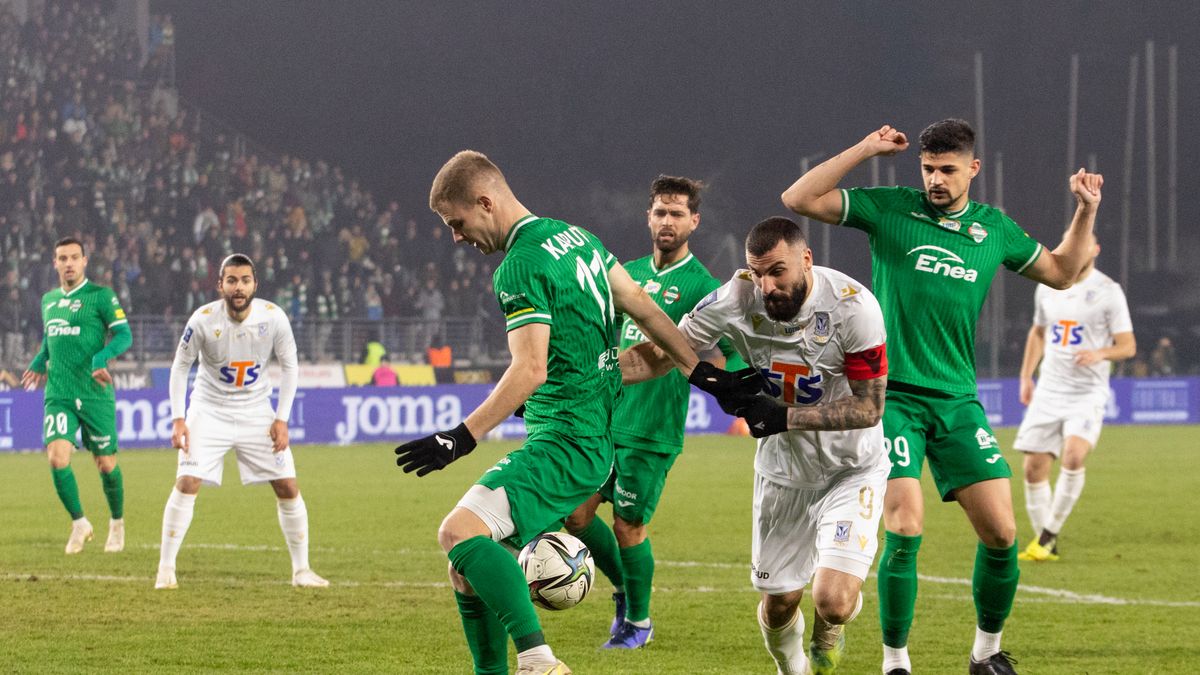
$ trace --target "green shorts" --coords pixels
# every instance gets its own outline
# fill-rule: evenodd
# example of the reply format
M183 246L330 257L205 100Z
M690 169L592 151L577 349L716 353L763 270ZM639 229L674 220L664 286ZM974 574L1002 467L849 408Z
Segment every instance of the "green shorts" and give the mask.
M596 493L608 478L613 462L613 444L610 436L584 437L569 437L552 431L542 431L527 439L522 446L507 455L486 471L476 484L494 490L503 487L508 499L516 532L508 541L519 547L543 533L560 529L564 520L580 504Z
M950 395L923 388L889 383L883 420L885 443L892 465L889 479L903 477L920 478L923 463L927 457L938 492L944 501L953 501L955 489L985 480L1011 477L1011 470L1001 453L982 406L974 394Z
M44 446L55 440L64 439L75 445L76 434L82 429L82 446L95 455L102 456L117 454L118 449L114 401L104 399L83 401L79 399L70 400L62 399L47 399L44 403L44 417L42 421L43 439Z
M615 449L615 459L612 473L600 492L602 497L613 504L613 513L628 523L645 525L650 522L662 494L667 476L678 455L662 446L648 445L641 447L618 445Z

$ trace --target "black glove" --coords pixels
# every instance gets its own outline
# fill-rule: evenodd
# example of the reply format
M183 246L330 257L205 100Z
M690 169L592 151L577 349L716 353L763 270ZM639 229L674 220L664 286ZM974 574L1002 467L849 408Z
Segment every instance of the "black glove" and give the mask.
M433 471L442 469L452 462L468 454L476 447L477 442L464 423L451 430L437 433L396 447L397 465L403 468L406 473L416 471L418 477L422 477Z
M748 406L760 393L765 391L765 380L756 368L750 367L732 372L716 368L711 362L699 361L688 380L691 384L715 397L724 412L734 415L738 409Z
M778 403L773 399L766 396L760 396L748 405L736 411L736 415L745 419L753 437L760 438L787 431L788 427L787 420L788 407Z
M527 406L523 403L514 411L513 415L519 418L524 418L526 407Z

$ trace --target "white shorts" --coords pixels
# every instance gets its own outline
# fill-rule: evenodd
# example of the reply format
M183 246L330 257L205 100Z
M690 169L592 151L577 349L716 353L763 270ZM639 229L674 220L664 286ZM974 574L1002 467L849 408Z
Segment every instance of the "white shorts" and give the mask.
M754 491L751 583L758 592L780 594L803 589L810 581L817 567L835 569L865 580L878 547L878 525L882 513L889 466L885 464L871 472L847 474L828 487L808 489L786 487L756 474Z
M1099 439L1105 414L1106 402L1095 397L1082 397L1078 398L1035 394L1028 408L1012 445L1017 451L1035 453L1050 453L1056 457L1060 456L1065 439L1069 436L1082 437L1093 448Z
M187 412L189 451L178 451L177 478L185 476L198 478L207 484L221 486L225 454L231 449L236 452L239 472L243 485L296 477L295 466L290 447L276 454L268 431L276 417L268 402L261 405L241 410L223 410L194 403Z
M502 486L494 490L481 485L473 485L464 495L456 505L470 511L480 518L488 527L493 540L500 542L516 533L516 527L511 514L511 506L508 500L505 488Z

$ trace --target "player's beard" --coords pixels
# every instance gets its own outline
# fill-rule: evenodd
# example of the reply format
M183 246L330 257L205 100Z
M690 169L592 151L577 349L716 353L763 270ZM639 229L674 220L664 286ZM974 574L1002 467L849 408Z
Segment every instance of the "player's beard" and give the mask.
M672 237L664 239L657 235L654 238L654 244L656 249L661 252L668 254L677 250L685 244L688 240L688 235L684 235L677 231L671 230Z
M799 312L807 295L808 289L806 280L802 277L797 285L789 292L784 292L777 290L768 295L763 296L766 312L769 318L776 321L789 321L795 318Z
M235 298L233 295L225 296L225 304L229 313L240 313L245 311L249 308L251 303L255 296L255 293L249 293L240 298Z

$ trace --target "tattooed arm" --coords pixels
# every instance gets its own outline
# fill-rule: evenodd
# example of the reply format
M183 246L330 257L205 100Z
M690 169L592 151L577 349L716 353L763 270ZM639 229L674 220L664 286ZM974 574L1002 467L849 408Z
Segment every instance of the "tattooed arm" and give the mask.
M880 420L883 414L887 376L863 380L850 380L849 384L852 391L852 396L839 399L826 405L807 407L793 407L787 409L787 430L842 430L874 427Z

